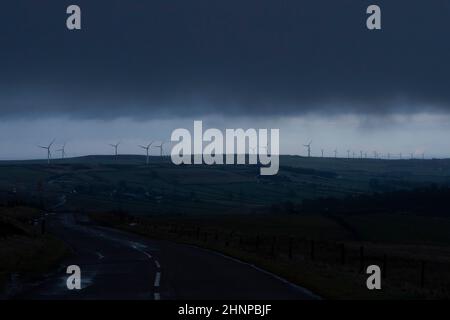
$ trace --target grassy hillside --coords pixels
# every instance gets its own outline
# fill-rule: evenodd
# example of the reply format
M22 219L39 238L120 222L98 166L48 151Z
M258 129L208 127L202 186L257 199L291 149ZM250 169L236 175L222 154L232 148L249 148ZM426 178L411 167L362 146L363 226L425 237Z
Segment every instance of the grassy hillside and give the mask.
M432 184L450 185L450 160L391 160L315 158L306 158L294 156L282 156L280 160L280 170L277 176L260 176L258 166L174 166L168 157L151 157L150 165L146 167L144 156L124 155L117 158L109 156L92 156L60 160L56 160L49 166L43 161L14 161L0 162L0 188L3 199L19 198L37 202L44 202L49 206L59 202L61 196L65 195L65 209L80 209L98 207L113 210L119 209L142 214L167 214L250 213L265 210L273 205L289 202L298 203L305 199L313 199L326 196L341 197L349 195L410 189Z
M23 207L0 207L0 298L4 296L7 297L16 289L20 282L32 279L51 269L68 253L68 249L62 242L47 234L41 234L40 224L38 222L42 212L33 208Z

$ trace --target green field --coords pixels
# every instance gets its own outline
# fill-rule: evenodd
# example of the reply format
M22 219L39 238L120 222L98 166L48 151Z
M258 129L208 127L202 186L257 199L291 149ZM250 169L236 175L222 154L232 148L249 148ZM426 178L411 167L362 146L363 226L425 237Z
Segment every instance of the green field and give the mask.
M361 240L355 240L346 228L328 217L315 214L307 215L261 215L256 218L249 215L232 215L169 217L159 216L141 218L129 216L123 219L114 214L91 214L92 218L99 223L156 238L191 244L216 250L267 269L311 290L325 298L340 299L448 299L450 295L450 239L448 234L450 219L391 215L344 216L345 221L361 235ZM365 286L365 275L360 269L371 264L378 264L385 273L382 291L369 291ZM361 247L364 247L364 259L361 263ZM422 263L425 267L423 281L421 277Z
M279 173L275 176L260 176L258 166L174 166L168 157L152 157L149 166L145 166L145 158L140 156L124 155L116 159L110 156L92 156L62 160L56 160L49 166L43 161L18 161L0 162L0 190L7 193L15 190L15 196L21 198L45 198L49 206L58 202L57 196L66 195L66 209L81 210L97 207L112 210L118 209L141 214L174 214L178 215L193 214L244 213L267 212L271 206L288 202L299 203L304 199L315 199L323 197L341 197L352 195L410 189L433 184L450 185L450 160L395 160L312 158L293 156L281 156Z
M116 158L109 156L93 156L54 161L49 166L43 161L20 161L0 162L0 196L4 204L25 204L55 211L73 211L90 214L97 221L153 237L194 244L221 251L266 268L329 298L448 298L450 289L450 219L437 216L432 203L423 213L413 214L406 212L351 213L303 212L292 210L307 200L315 199L321 202L327 197L349 199L353 196L387 194L397 191L411 191L430 186L450 187L450 160L396 160L309 158L290 156L281 156L279 174L275 176L260 176L258 166L174 166L168 157L151 157L150 165L146 166L144 157L129 155ZM364 286L364 277L360 272L360 247L364 247L364 263L388 264L389 276L384 282L386 286L382 294L368 293ZM26 251L41 245L39 241L32 241L21 250L27 255ZM422 286L420 277L424 262L426 266L426 283ZM289 244L291 240L293 253L289 258Z

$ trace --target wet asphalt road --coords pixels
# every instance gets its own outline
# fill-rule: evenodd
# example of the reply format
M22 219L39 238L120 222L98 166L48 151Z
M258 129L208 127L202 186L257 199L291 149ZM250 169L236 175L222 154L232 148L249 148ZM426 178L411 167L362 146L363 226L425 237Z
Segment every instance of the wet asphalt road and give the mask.
M81 223L71 214L59 214L49 216L48 229L66 242L73 252L62 264L60 270L27 288L18 298L23 299L105 299L196 300L200 299L211 300L224 300L311 299L316 298L310 292L252 266L211 251L191 246L156 240L150 240L139 236L86 223ZM68 290L66 284L67 276L65 272L68 265L78 265L81 269L81 290Z

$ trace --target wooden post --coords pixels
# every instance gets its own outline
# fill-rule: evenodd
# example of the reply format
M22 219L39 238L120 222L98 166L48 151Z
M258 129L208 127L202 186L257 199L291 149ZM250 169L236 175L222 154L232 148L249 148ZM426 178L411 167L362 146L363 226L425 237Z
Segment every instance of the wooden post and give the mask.
M362 245L360 248L360 273L363 273L364 271L364 263L365 265L364 258L365 258L364 255L364 248Z
M275 256L275 250L276 240L276 236L273 236L273 238L271 250L271 254L274 258Z
M233 238L234 231L232 231L229 236L228 241L227 239L226 245L227 247L231 245Z
M345 245L343 242L341 245L341 264L344 265L345 265L346 259L346 250Z
M46 221L44 217L41 222L41 234L45 234L46 232Z
M425 284L425 262L423 259L421 262L420 282L420 288L424 288Z
M291 237L289 238L288 253L289 259L291 259L292 261L293 255L293 238Z

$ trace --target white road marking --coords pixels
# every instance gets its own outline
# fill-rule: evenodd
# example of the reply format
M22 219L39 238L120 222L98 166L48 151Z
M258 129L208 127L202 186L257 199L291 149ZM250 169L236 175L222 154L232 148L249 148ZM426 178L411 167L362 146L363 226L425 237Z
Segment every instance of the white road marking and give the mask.
M155 264L157 268L160 268L161 267L159 261L157 260L155 260Z
M160 300L161 298L159 293L154 293L154 300Z
M256 270L266 274L292 287L308 296L313 299L320 300L323 298L319 296L307 289L292 283L289 281L275 274L256 266L256 265L242 261L238 259L234 258L213 250L196 246L194 245L186 245L188 246L215 254L225 258L241 264L246 265Z
M132 246L134 249L142 253L148 257L150 259L152 259L152 255L145 251L140 249L135 246Z
M154 285L155 287L159 287L160 284L161 272L157 272L155 278Z

